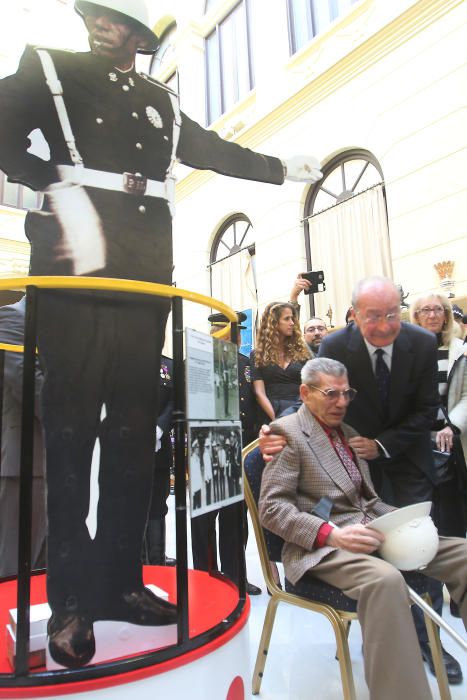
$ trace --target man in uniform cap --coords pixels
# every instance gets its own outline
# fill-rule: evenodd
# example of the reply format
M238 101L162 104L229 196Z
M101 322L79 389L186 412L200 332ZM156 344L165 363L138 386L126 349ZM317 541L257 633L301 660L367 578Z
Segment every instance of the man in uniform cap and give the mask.
M284 162L223 140L213 131L205 130L180 111L177 95L164 85L135 71L135 53L154 53L159 41L150 28L144 0L76 0L75 8L86 24L91 52L80 53L27 46L16 73L0 81L0 167L12 180L44 193L42 209L26 215L25 230L32 247L31 275L88 275L171 284L172 261L173 167L176 162L240 178L280 184L286 179L314 182L322 177L316 158L297 156ZM167 300L120 294L77 293L43 290L40 295L38 313L38 346L46 376L42 396L47 456L48 519L49 523L47 589L52 616L49 622L49 650L56 662L74 668L89 662L95 651L93 621L103 619L123 620L137 624L162 625L176 622L176 606L154 596L143 585L140 556L151 484L158 399L159 363L169 305ZM89 501L89 478L93 448L98 436L101 446L97 534L92 541L85 523ZM47 161L30 152L30 132L40 129L51 151ZM104 404L107 418L100 419Z
M233 506L228 506L218 510L211 511L192 520L192 546L193 562L196 569L209 570L209 557L212 556L212 568L217 569L216 519L219 515L219 551L222 571L234 581L238 581L237 560L237 541L238 527L235 516L235 510ZM238 368L240 411L240 418L242 426L242 441L245 446L257 437L256 421L256 402L251 387L249 358L238 351ZM221 312L209 315L208 320L211 324L211 334L223 328L229 323L229 319ZM243 544L246 549L248 536L248 527L246 509L245 505L244 510L243 526L244 538ZM237 312L238 326L237 331L247 328L242 323L247 319L246 314L242 312ZM247 582L247 594L252 595L257 595L261 593L261 589L253 584ZM241 339L239 331L237 337L237 342L240 347Z

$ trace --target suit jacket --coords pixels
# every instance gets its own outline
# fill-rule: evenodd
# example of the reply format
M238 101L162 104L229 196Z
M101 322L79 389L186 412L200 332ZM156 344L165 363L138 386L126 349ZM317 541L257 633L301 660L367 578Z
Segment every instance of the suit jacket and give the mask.
M18 477L20 472L21 419L23 374L23 353L5 352L2 429L1 460L1 476ZM25 296L20 301L14 304L0 307L0 342L16 345L23 345L24 339L25 305ZM34 454L33 459L33 476L43 476L45 469L45 451L40 420L40 402L39 397L43 380L43 375L36 361L35 388Z
M323 520L310 513L322 497L327 496L333 501L331 520L339 526L361 523L365 514L368 521L395 509L379 500L372 484L367 463L354 455L355 461L362 475L362 492L359 494L324 431L305 405L301 405L297 413L279 419L270 425L275 432L283 434L287 440L287 445L263 471L259 509L262 525L285 540L282 552L282 560L287 578L294 584L309 570L335 549L329 546L314 549L314 543ZM357 434L349 426L342 424L343 433L347 439Z
M392 360L388 412L384 412L378 393L376 381L367 347L358 328L354 323L326 337L320 345L319 356L327 357L338 360L346 366L350 385L358 391L355 400L349 404L346 415L346 422L365 437L379 440L392 458L371 461L389 470L391 466L399 468L408 460L414 464L432 480L434 475L430 438L430 429L435 419L439 403L437 369L437 351L435 335L417 326L402 322L400 334L394 342Z
M463 342L457 338L453 338L449 344L448 367L448 387L447 406L449 418L452 423L460 432L460 438L465 458L467 459L467 351Z
M175 114L167 87L133 70L123 73L114 68L112 61L92 54L51 49L50 53L63 89L63 97L78 150L87 168L119 174L136 173L153 180L164 181L171 165ZM71 160L58 119L56 109L35 48L27 46L16 74L0 80L0 167L13 179L40 191L58 180L57 165L71 165ZM85 187L100 217L106 244L106 263L98 272L102 276L171 283L172 269L171 214L165 199L93 187ZM190 167L209 169L230 176L281 184L285 178L280 159L263 155L222 139L213 130L206 130L182 113L176 157ZM29 212L26 219L26 233L32 244L31 274L72 274L69 261L60 261L61 229L51 212L45 196L42 212ZM28 152L30 144L28 133L37 128L41 130L50 149L50 160L44 160Z

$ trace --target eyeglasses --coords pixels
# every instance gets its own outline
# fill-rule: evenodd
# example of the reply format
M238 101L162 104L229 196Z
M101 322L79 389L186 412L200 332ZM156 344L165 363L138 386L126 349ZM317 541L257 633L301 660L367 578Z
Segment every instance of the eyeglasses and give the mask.
M363 322L368 325L376 325L385 320L388 323L394 323L399 321L400 317L400 310L396 311L385 314L370 314L362 319ZM356 313L360 315L357 309Z
M357 390L350 388L346 390L339 390L330 388L325 390L323 390L318 387L313 385L308 385L312 388L316 389L325 396L328 400L332 401L336 401L341 395L346 401L350 402L353 401L357 394Z
M435 306L437 307L423 307L416 312L419 315L424 316L428 316L432 313L437 316L444 315L445 311L443 307L439 306Z

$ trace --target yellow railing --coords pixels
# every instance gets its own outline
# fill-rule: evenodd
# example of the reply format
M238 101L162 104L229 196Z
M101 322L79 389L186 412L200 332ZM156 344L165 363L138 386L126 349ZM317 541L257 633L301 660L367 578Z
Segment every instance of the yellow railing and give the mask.
M212 297L169 285L116 278L53 276L30 276L24 277L0 279L0 290L23 290L30 286L51 289L99 290L154 295L170 298L177 297L215 309L226 315L230 322L237 322L237 315L231 307ZM214 337L221 339L230 339L231 324L214 333ZM23 352L23 346L0 343L0 349L15 352Z

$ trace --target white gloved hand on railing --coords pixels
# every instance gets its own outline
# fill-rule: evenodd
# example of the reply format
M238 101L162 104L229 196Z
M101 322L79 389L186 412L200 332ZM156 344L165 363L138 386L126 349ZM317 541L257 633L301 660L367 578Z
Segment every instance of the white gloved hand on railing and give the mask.
M313 156L296 155L290 158L281 160L284 168L284 175L285 179L293 181L302 182L314 183L320 180L323 176L320 169L321 165L318 159Z
M105 239L100 218L91 200L83 187L65 182L51 184L44 193L48 198L52 209L62 230L62 236L61 249L58 255L59 259L68 259L72 261L74 275L84 275L96 270L104 268L106 263L106 250Z

